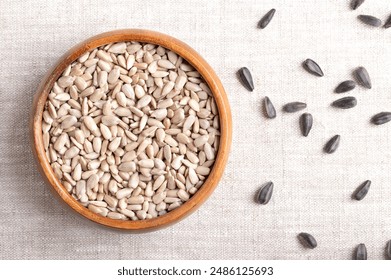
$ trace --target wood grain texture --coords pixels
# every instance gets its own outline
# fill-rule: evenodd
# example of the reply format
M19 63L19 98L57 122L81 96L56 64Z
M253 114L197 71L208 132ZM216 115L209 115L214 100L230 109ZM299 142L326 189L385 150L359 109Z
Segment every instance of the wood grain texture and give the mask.
M61 57L59 61L47 74L39 86L33 100L32 114L30 124L33 152L41 172L55 194L75 211L89 220L111 228L127 230L131 232L145 232L163 228L181 220L193 212L209 197L216 187L223 173L229 154L232 137L232 125L231 112L225 91L221 82L211 67L198 53L186 44L168 35L152 31L136 29L124 29L103 33L88 39L74 47ZM66 190L54 173L46 157L43 143L42 130L42 116L47 97L54 83L60 76L67 66L83 54L102 45L121 41L133 41L146 42L160 45L175 52L189 62L202 76L210 88L215 99L219 112L220 127L221 133L219 150L213 167L209 176L203 185L186 203L174 210L160 217L139 221L121 221L103 217L92 212L77 202Z

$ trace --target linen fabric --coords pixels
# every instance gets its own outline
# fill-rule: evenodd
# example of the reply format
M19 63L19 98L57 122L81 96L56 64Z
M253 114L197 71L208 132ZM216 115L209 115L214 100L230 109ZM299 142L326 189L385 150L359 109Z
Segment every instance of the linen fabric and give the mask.
M29 1L1 0L0 5L0 197L0 258L9 259L351 259L358 243L366 243L369 259L384 259L386 243L391 237L391 123L380 126L371 125L369 120L376 112L391 111L391 51L391 29L368 27L357 19L358 14L370 14L385 20L391 12L391 1L367 1L355 11L350 10L349 1L273 0L251 0L130 1L126 0L106 1L59 1L45 0ZM39 173L31 152L28 127L33 95L44 75L62 54L76 44L95 34L121 28L140 28L163 32L184 41L200 53L216 71L225 88L231 105L233 120L233 138L231 154L223 177L214 193L200 209L183 221L163 230L144 234L130 234L106 229L84 220L55 198ZM359 66L365 66L371 77L373 86L371 91L359 86L352 92L338 95L332 92L339 83L352 78L352 71ZM268 205L255 204L254 197L261 185L269 180L274 182L274 195ZM249 92L237 81L237 69L247 66L254 77L255 91ZM358 105L347 111L330 107L331 101L350 95L357 97ZM301 136L298 117L305 112L313 113L314 125L308 137ZM325 73L325 77L316 77L306 72L301 65L306 58L314 59ZM312 250L303 248L296 237L301 232L309 232L317 239L318 247ZM352 200L351 194L367 178L373 181L367 196L361 201ZM277 117L272 120L265 118L261 104L265 95L270 98L277 110ZM307 102L307 109L293 114L283 113L280 107L292 101ZM341 135L340 147L333 155L325 154L322 150L325 143L336 134ZM264 30L257 28L258 21L272 8L277 9L274 18Z

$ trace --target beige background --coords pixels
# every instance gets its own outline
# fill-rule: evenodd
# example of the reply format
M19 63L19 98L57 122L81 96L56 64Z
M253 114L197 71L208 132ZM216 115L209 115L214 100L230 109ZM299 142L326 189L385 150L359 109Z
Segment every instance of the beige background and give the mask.
M348 1L283 0L253 1L131 1L127 0L105 1L30 1L0 0L0 188L0 257L15 259L86 259L205 259L209 258L250 259L350 259L354 248L359 242L367 243L369 259L383 259L386 243L391 237L391 123L377 128L367 122L374 113L391 109L391 29L371 28L360 23L356 18L358 14L373 14L384 20L391 12L391 2L382 0L367 1L356 11L350 11ZM80 41L95 34L119 28L143 28L163 32L183 40L203 55L219 75L227 91L233 114L233 146L226 172L215 193L197 212L179 224L158 232L136 235L110 231L85 222L56 201L38 173L31 154L28 132L28 121L33 94L44 74L63 53ZM339 97L332 91L338 83L351 77L351 70L363 64L372 76L373 90L365 90L361 86L351 93L358 98L358 106L347 111L333 109L328 105ZM300 136L298 125L299 114L283 114L280 107L291 100L308 102L308 111L314 115L314 127L308 138ZM275 191L271 202L265 206L254 204L253 197L260 185L269 180L275 182ZM251 68L257 89L250 93L239 84L234 73L242 66ZM361 203L350 199L351 192L366 178L373 181L369 194ZM311 76L301 68L301 62L309 57L317 61L326 73L322 78ZM319 245L315 250L302 249L295 236L302 231L310 232L317 238ZM260 106L262 98L268 95L278 109L278 117L273 120L264 119ZM340 149L334 155L323 155L322 146L334 133L342 136ZM277 9L274 19L265 30L256 29L257 21L271 8Z

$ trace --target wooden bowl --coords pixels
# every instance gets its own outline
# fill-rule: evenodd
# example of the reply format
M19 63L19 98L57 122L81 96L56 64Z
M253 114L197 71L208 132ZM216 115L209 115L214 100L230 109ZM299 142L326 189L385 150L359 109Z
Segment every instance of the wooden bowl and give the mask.
M32 143L32 148L40 170L44 177L58 196L75 211L90 220L103 225L113 228L127 230L133 232L139 232L156 230L167 226L179 221L193 212L211 195L222 175L228 158L232 136L232 125L230 107L222 83L207 62L194 50L186 44L170 36L157 32L135 29L125 29L103 33L88 39L74 47L61 57L58 63L48 73L41 83L34 97L31 121ZM152 219L132 221L116 220L95 214L77 202L66 190L54 173L45 154L42 133L42 117L46 100L55 82L60 76L67 66L83 54L102 45L121 41L135 41L151 43L162 46L180 55L192 65L202 76L210 88L216 101L219 113L220 129L221 135L218 153L211 172L201 188L186 202L176 209L166 214Z

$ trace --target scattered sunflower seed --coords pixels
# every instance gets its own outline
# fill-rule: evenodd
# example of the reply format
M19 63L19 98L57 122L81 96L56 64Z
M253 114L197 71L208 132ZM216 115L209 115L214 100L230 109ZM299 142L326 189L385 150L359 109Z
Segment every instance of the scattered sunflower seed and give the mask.
M276 11L275 9L271 9L268 13L265 14L259 22L258 25L259 28L263 29L269 24L273 17Z
M320 77L324 76L324 74L322 70L318 64L314 61L311 59L306 59L303 64L304 69L308 71L308 72L312 74Z
M266 182L261 188L257 194L256 199L257 202L264 205L265 204L267 204L270 200L273 192L273 188L274 184L271 182Z
M356 249L355 260L367 260L367 250L365 244L362 243L358 245Z
M266 115L268 118L272 119L276 117L276 111L272 103L268 97L266 96L264 99L264 107Z
M370 26L377 27L381 26L382 25L382 21L379 19L373 16L367 15L359 15L358 18L360 21Z
M335 135L327 142L324 148L324 151L329 154L331 154L335 152L339 146L340 140L340 135Z
M346 109L352 108L356 106L357 104L357 99L354 97L350 96L348 97L344 97L333 102L332 105L333 106L337 108Z
M312 249L316 248L317 246L317 242L316 240L311 234L302 232L298 236L299 239L304 246L309 248Z
M356 85L356 83L355 82L351 80L348 80L341 83L336 87L335 92L336 93L343 93L354 89Z
M292 103L287 103L283 108L284 111L290 113L296 112L305 109L307 107L306 103L300 102L290 102Z
M301 115L300 119L300 123L302 134L302 135L306 137L309 133L312 127L313 123L313 118L311 114L309 113L305 113Z
M391 241L390 239L387 243L386 250L386 254L389 260L390 258L391 260Z
M364 3L365 0L352 0L351 3L351 7L354 11L355 10Z
M371 80L369 75L367 71L364 67L360 67L355 70L354 74L359 84L360 84L365 87L369 89L371 89Z
M382 112L375 115L371 118L371 122L376 125L381 125L386 123L390 121L391 121L391 112Z
M386 21L383 27L386 28L387 28L391 27L391 14Z
M371 183L371 181L369 180L367 180L361 184L356 190L353 194L353 198L359 201L363 199L365 197L369 190Z
M254 90L254 86L253 79L251 73L248 68L244 67L242 67L239 71L239 76L243 85L250 91L252 91Z

